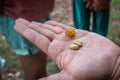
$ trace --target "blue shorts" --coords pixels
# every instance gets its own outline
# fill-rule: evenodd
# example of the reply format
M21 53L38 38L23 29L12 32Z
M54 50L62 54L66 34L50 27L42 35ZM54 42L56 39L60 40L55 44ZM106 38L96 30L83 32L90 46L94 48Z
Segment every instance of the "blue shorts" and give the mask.
M37 47L27 40L22 36L15 31L14 28L15 20L7 16L0 14L0 32L5 36L7 41L13 50L17 55L21 55L24 56L29 55L32 54L30 55L36 54L39 50ZM37 20L37 22L41 22L42 23L50 19L49 16L47 16L39 20Z

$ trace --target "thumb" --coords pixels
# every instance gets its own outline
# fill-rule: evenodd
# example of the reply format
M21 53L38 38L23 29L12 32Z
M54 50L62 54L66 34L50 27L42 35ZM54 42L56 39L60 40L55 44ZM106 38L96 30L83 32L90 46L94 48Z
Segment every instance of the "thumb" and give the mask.
M50 75L50 76L39 79L40 80L74 80L72 75L71 75L67 73L56 73L58 74Z

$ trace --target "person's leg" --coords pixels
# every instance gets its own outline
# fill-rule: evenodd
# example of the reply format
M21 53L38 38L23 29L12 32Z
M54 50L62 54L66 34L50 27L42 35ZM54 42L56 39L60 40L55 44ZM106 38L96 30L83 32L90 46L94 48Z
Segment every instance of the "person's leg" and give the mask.
M89 30L90 22L90 10L85 7L85 2L84 4L83 0L72 0L73 12L73 14L74 24L77 29L80 29Z
M35 46L32 46L34 45L27 40L25 40L26 43L29 50L29 54L31 55L25 56L19 56L20 61L21 61L25 76L24 75L24 80L37 80L42 77L45 77L47 75L46 70L47 57L46 56L44 53L45 52L39 51L38 50ZM37 22L41 22L42 23L50 19L49 15L41 19L35 21ZM36 52L37 51L37 54Z
M107 36L108 28L109 20L109 16L110 10L108 9L104 9L106 10L95 12L93 12L93 32L97 33L104 36Z
M45 77L46 75L46 55L42 52L38 52L37 54L25 56L19 56L20 62L21 60L22 67L24 71L24 80L37 80L42 77Z
M22 67L24 71L25 77L24 75L24 80L38 80L40 78L45 76L46 74L46 56L42 53L44 52L39 51L39 49L34 46L28 41L16 32L13 27L15 23L15 20L12 19L6 16L2 15L0 15L0 25L1 31L6 37L7 42L8 42L13 49L16 54L19 55L20 60L22 64Z

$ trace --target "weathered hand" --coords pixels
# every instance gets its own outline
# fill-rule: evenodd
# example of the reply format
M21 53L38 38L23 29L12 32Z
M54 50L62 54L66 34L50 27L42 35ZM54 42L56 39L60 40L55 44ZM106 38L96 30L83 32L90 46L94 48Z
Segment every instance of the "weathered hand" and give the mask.
M110 0L94 0L94 2L92 6L92 8L96 11L100 11L106 9L110 7Z
M44 24L39 23L35 22L29 22L25 20L21 19L18 19L16 22L15 26L15 30L21 34L33 43L43 51L55 62L60 69L61 70L60 73L55 74L39 80L109 80L119 80L120 72L120 48L112 42L106 38L91 32L89 32L82 30L77 30L76 28L76 36L73 38L71 38L65 35L64 30L65 28L70 27L63 24L53 21L49 21ZM83 41L83 46L78 50L71 50L70 51L69 46L75 38L80 39Z
M84 1L86 4L86 8L92 9L93 8L93 4L94 0L84 0Z

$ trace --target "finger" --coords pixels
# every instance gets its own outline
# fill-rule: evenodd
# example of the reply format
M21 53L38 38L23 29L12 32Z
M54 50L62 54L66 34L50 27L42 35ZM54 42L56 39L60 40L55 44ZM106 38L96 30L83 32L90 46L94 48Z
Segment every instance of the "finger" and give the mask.
M17 23L21 23L27 25L30 23L30 22L24 19L20 18L19 18L14 22Z
M84 0L85 4L87 1L88 0Z
M89 3L87 3L86 6L86 8L89 8L91 4Z
M46 23L44 24L36 22L31 22L34 24L38 25L42 27L50 30L56 33L57 34L59 34L63 32L65 30L62 28L50 25Z
M44 78L38 79L41 80L76 80L74 79L73 79L72 75L70 75L66 73L58 73Z
M94 11L97 11L98 9L99 8L95 5L97 4L93 4L92 6Z
M52 26L56 26L64 29L71 27L64 24L54 21L47 21L46 23Z
M34 44L44 52L47 53L48 52L48 48L50 44L50 40L48 38L34 30L25 25L21 23L16 23L14 27L15 30L22 35L27 39ZM42 41L42 42L41 43L41 41ZM44 46L43 47L43 45L44 45Z
M44 26L51 28L51 30L55 32L56 34L60 34L60 33L64 32L64 29L60 27L51 25L47 23L45 23Z
M28 26L32 29L38 32L39 33L40 33L45 36L50 40L53 41L51 40L55 39L56 35L57 34L52 31L43 27L42 25L40 26L34 23L30 23Z

